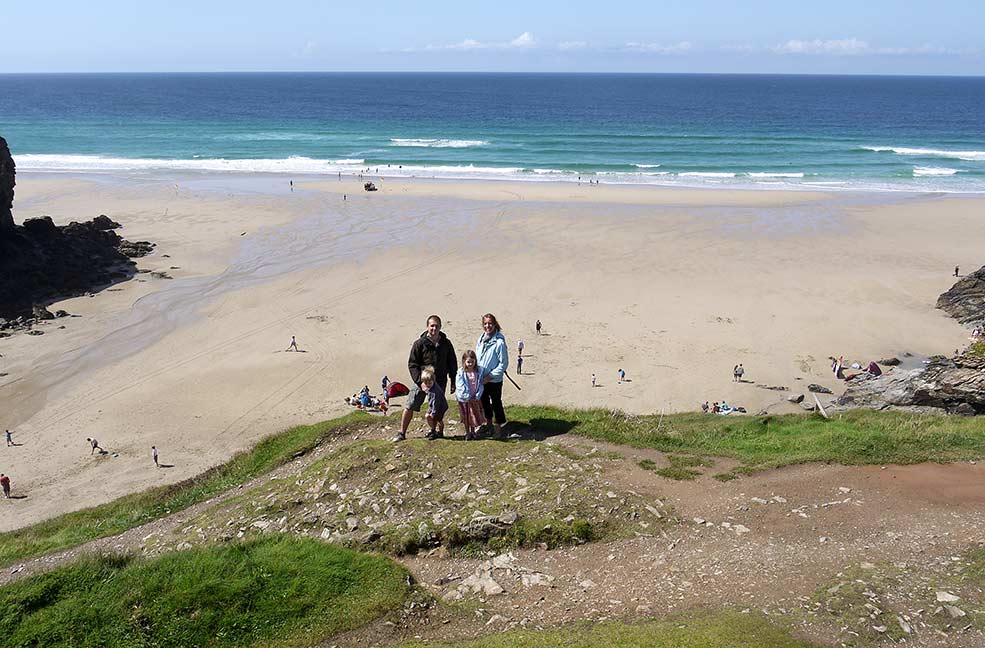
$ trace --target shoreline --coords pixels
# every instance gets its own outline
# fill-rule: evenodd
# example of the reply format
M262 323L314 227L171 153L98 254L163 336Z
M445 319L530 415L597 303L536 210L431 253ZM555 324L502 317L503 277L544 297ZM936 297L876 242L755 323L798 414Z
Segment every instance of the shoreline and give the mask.
M187 478L278 429L346 412L342 398L385 375L406 383L406 352L430 312L440 313L459 353L473 344L479 314L492 310L504 324L512 353L519 337L526 343L522 392L508 392L507 403L611 407L632 413L695 410L703 400L723 400L755 410L797 411L781 402L787 394L731 383L731 365L743 361L750 379L763 385L838 384L827 369L827 354L865 361L907 350L927 354L951 351L967 333L933 305L937 295L949 287L953 258L970 269L981 246L965 233L980 228L980 199L905 195L886 202L880 196L790 192L735 192L550 184L386 179L372 195L355 180L295 180L292 194L287 178L215 177L167 179L39 177L19 174L14 214L17 222L45 211L59 223L105 213L124 224L120 235L157 241L156 253L138 261L139 267L172 269L174 281L130 281L98 294L57 304L84 317L38 338L18 336L0 341L6 367L16 368L0 385L0 402L9 417L20 408L22 421L10 426L26 444L10 469L29 496L3 528L11 528L151 485ZM154 443L177 467L148 473L147 449ZM93 436L119 456L95 461L85 454L85 436ZM292 334L307 354L282 353ZM76 377L45 386L44 375L64 376L70 369ZM631 381L620 386L613 376L622 367ZM547 335L535 336L535 319L543 319ZM598 373L602 387L590 387L590 373Z

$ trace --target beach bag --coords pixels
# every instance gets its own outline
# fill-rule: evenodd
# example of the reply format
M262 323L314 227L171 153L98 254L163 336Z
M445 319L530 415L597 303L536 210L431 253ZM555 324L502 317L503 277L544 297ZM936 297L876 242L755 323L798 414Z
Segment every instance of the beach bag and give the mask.
M389 383L387 390L387 397L392 398L409 395L409 388L402 383L393 381Z

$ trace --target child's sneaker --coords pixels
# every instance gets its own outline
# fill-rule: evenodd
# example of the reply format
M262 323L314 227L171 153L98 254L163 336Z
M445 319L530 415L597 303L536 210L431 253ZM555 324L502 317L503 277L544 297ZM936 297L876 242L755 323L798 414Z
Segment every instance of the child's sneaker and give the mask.
M436 429L431 429L426 435L426 440L435 440L443 437L442 433L435 430Z

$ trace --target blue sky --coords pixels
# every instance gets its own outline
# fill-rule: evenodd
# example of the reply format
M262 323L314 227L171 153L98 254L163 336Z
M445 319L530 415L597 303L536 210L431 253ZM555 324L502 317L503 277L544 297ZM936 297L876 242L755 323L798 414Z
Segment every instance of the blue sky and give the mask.
M498 2L433 1L317 2L310 0L280 3L249 0L142 2L112 0L87 2L6 0L3 4L0 72L191 71L502 71L925 74L985 75L985 1L943 0L928 3L870 0L811 2L749 0L742 2L640 0L636 1Z

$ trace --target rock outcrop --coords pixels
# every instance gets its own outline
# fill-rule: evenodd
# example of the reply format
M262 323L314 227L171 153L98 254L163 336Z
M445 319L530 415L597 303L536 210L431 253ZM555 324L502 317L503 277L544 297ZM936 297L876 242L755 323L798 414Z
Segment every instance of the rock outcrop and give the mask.
M153 249L153 244L146 242L133 243L123 240L113 229L120 226L103 214L90 222L56 226L48 216L28 219L20 226L14 224L11 213L14 182L14 165L5 141L0 137L0 319L24 321L42 311L48 312L42 307L56 298L84 293L130 278L137 272L131 258L145 255Z
M848 390L837 400L840 405L873 409L904 408L916 411L934 411L968 415L985 414L985 345L976 345L967 351L952 358L941 356L932 357L926 368L907 370L895 370L875 378L865 372L848 381Z
M963 324L977 324L985 322L985 266L978 270L960 279L954 286L939 297L937 303L937 308L942 309Z
M6 141L3 137L0 137L0 240L14 230L14 224L11 211L13 202L15 181L15 166Z
M953 357L933 356L925 368L903 370L896 368L878 377L865 372L849 380L847 391L835 401L839 406L878 409L904 409L915 411L943 412L965 415L985 414L985 342L979 342ZM985 322L985 267L961 279L938 299L937 306L965 324Z

